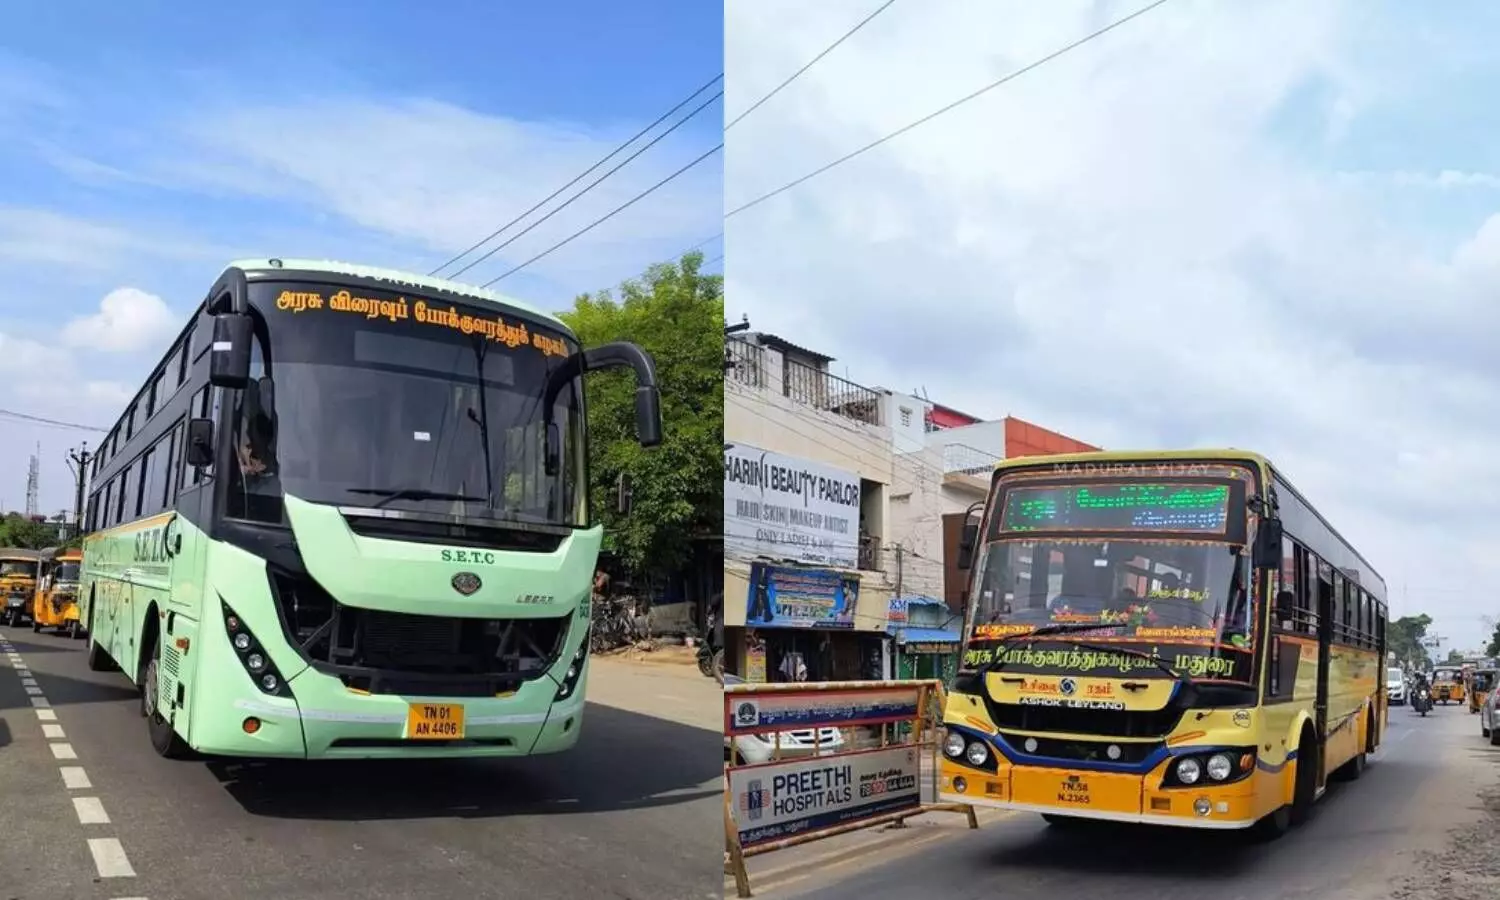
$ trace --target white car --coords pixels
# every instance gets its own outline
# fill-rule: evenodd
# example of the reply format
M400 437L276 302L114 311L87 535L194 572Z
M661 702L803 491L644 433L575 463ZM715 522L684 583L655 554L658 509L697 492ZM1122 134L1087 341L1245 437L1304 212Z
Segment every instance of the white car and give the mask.
M1392 705L1404 705L1408 699L1408 681L1400 668L1389 668L1387 682L1388 701Z
M833 727L822 727L770 733L724 737L724 759L738 765L770 762L776 754L776 744L779 737L781 759L786 759L829 754L841 751L846 740L841 730ZM742 678L726 673L724 677L725 685L744 683Z
M1500 690L1490 690L1480 711L1481 734L1488 739L1491 745L1500 746Z

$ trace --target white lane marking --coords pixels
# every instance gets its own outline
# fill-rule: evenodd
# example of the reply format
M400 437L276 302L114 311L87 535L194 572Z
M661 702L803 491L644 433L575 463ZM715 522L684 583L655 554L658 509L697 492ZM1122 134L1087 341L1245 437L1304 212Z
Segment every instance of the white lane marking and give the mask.
M32 677L32 671L28 668L18 668L14 671L16 671L18 675L24 678Z
M76 760L78 757L75 750L70 743L53 743L48 745L55 758L59 760Z
M73 790L86 789L91 789L92 785L87 773L82 767L74 766L62 766L60 770L66 788Z
M26 693L34 697L40 696L44 693L41 688L36 686L29 686L24 688Z
M54 723L45 723L41 725L45 738L61 740L67 738L61 725Z
M98 876L102 878L121 877L135 877L136 873L129 861L119 840L115 838L90 838L87 843L95 864Z
M21 682L23 686L29 686L34 687L38 686L36 680L30 677L22 677Z
M44 697L36 696L30 698L32 705L37 708L50 708L52 703Z
M74 797L72 801L80 823L84 825L103 824L110 824L110 819L98 797Z
M35 710L36 713L39 720L44 721L56 721L57 718L56 711L52 709L39 709L41 708Z

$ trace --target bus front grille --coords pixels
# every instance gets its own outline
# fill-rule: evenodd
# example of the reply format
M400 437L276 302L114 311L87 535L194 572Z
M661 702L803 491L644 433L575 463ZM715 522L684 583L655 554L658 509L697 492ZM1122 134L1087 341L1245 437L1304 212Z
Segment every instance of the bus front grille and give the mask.
M1165 738L1177 725L1183 713L1182 708L1173 706L1153 711L1090 709L998 703L987 698L987 707L994 724L1003 731L1090 735L1121 738Z

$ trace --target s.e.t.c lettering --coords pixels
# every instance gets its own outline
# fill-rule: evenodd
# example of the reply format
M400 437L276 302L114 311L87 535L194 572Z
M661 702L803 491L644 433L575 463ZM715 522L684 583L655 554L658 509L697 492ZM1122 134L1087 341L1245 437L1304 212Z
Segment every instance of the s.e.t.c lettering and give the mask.
M486 564L493 565L496 561L496 554L491 551L456 549L445 549L440 552L440 559L445 562Z

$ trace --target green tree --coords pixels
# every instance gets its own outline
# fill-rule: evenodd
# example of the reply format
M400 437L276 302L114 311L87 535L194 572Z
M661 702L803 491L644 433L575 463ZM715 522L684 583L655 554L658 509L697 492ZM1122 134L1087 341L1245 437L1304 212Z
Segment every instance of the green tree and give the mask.
M58 541L58 532L56 524L34 521L22 515L11 513L0 519L0 547L9 547L25 549L40 549L56 545Z
M1404 616L1389 623L1387 634L1388 649L1396 653L1397 659L1403 662L1414 662L1424 665L1430 665L1432 661L1426 648L1421 643L1433 621L1426 613L1414 616Z
M1500 656L1500 624L1497 624L1485 651L1486 655L1493 657Z
M587 348L622 340L639 344L654 358L661 399L664 439L658 448L641 448L636 439L633 374L625 370L608 370L587 375L592 510L595 520L603 522L625 564L638 573L673 571L685 564L695 538L722 533L723 329L723 276L701 274L702 253L685 254L680 262L654 265L640 278L621 285L618 302L609 291L577 297L573 309L560 315ZM631 478L633 510L623 517L617 512L615 488L622 472Z
M1460 650L1454 649L1449 651L1446 661L1449 664L1461 664L1465 658L1464 654Z

